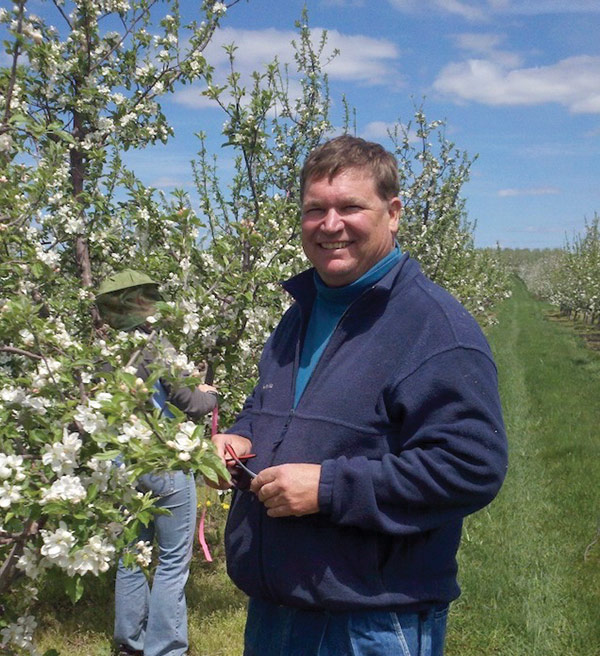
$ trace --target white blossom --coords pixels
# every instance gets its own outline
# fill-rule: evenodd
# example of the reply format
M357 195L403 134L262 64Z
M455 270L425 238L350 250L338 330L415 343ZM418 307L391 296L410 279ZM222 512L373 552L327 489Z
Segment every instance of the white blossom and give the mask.
M182 330L185 335L194 334L198 330L199 324L199 315L196 313L188 313L184 315L184 321L183 325Z
M18 502L22 499L21 486L17 485L12 485L7 481L4 482L0 488L0 508L9 508L13 504Z
M88 401L88 407L95 409L100 409L104 403L109 403L113 398L111 393L107 392L100 392L95 395L94 399Z
M1 639L0 646L4 647L11 646L15 648L33 652L33 637L37 624L33 616L26 616L20 618L15 622L0 630Z
M86 491L81 482L79 476L63 475L51 485L50 489L42 489L41 503L44 504L53 501L66 501L72 503L78 503L82 501L86 498Z
M67 567L67 572L70 576L77 575L83 575L90 573L97 575L108 570L112 559L115 553L115 547L106 540L98 536L92 536L86 545L70 554Z
M26 475L23 463L24 461L22 456L2 453L0 453L0 479L3 480L12 479L17 482L25 481Z
M86 463L86 467L91 470L92 474L85 478L85 482L87 485L96 484L102 493L108 489L108 484L112 474L112 470L115 469L114 464L108 461L95 458L92 458Z
M20 405L27 396L26 392L23 388L17 387L5 387L0 390L0 399L6 403L15 404Z
M40 388L46 385L48 381L52 381L56 379L56 375L62 367L62 363L60 361L49 358L42 359L38 365L36 373L32 377L32 386L36 388Z
M126 126L131 122L135 120L136 116L135 112L130 112L121 117L121 118L119 122L121 126Z
M73 474L78 463L77 459L77 455L82 446L82 442L77 432L69 433L66 427L63 430L63 437L62 442L56 442L51 445L46 445L46 451L42 455L42 462L46 465L50 465L51 469L59 475L68 475Z
M77 407L73 418L77 421L80 422L84 430L88 433L92 435L106 428L107 422L103 415L95 411L91 408L80 404Z
M17 562L16 566L19 570L24 571L26 576L33 579L38 578L43 568L42 562L38 556L37 552L28 545L24 548L23 553Z
M36 248L36 255L39 260L48 266L52 268L56 267L60 259L60 254L52 251L45 251L39 244Z
M61 521L58 528L54 532L42 528L41 532L43 543L40 552L49 562L61 568L66 569L68 565L70 551L75 544L76 540L72 532L68 530L66 524Z
M44 397L37 396L31 395L26 395L22 402L22 407L31 409L34 412L41 415L45 415L47 407L51 404L50 400Z
M13 142L12 137L8 133L0 134L0 152L7 152L11 150Z
M139 420L123 424L121 431L117 438L119 442L124 444L129 442L131 439L138 440L145 444L149 443L152 437L152 432L142 421Z
M167 446L179 452L177 457L184 462L191 458L191 452L204 445L199 437L192 437L197 427L195 423L190 421L179 423L178 429L179 429L175 436L174 440L167 441Z
M136 562L139 566L143 567L147 567L151 564L152 554L152 546L150 542L138 541L135 546L137 553L136 558Z
M30 346L34 344L34 335L27 329L23 329L19 331L19 335L23 341L24 345Z

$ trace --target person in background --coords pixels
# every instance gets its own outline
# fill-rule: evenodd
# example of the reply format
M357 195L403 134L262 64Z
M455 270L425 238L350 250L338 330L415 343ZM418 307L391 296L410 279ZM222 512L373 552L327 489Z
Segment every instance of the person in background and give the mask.
M137 489L145 493L150 492L157 498L156 506L168 510L169 514L159 514L138 536L139 541L152 543L155 539L158 546L158 561L151 587L141 568L126 568L120 559L116 575L114 639L117 644L119 656L131 655L150 656L185 656L188 647L187 611L184 587L188 579L196 521L196 488L193 474L180 471L166 471L143 475L137 482ZM144 273L127 269L106 278L99 287L96 297L96 304L104 321L117 330L137 330L148 334L148 342L135 363L138 377L146 381L160 351L157 340L162 348L170 346L166 339L157 335L146 319L155 312L155 303L161 300L157 283ZM175 387L159 379L152 401L166 416L172 416L165 403L171 403L180 409L193 421L200 421L204 415L212 411L217 402L217 389L207 384L191 389L185 386Z
M439 656L443 653L448 605L459 596L456 556L464 517L487 505L499 491L507 469L507 444L492 353L477 323L457 300L430 280L395 241L401 210L397 160L380 145L344 134L325 143L308 155L301 176L302 246L313 267L283 284L295 301L267 341L259 363L259 381L232 427L212 438L225 463L231 468L227 446L239 455L256 454L246 465L257 475L234 491L225 537L228 572L235 584L249 596L244 656L299 656L366 655Z

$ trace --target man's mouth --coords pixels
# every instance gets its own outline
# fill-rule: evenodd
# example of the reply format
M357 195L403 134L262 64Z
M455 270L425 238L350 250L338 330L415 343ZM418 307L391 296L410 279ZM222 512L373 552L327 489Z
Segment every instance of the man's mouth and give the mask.
M320 243L319 246L327 250L332 250L344 248L350 245L351 242L347 241L342 241L338 242L328 242Z

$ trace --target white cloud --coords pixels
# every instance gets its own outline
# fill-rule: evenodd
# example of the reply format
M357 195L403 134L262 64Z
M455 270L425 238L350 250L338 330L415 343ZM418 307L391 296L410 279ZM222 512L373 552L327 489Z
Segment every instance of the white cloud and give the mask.
M361 7L365 5L365 0L323 0L324 4L327 6L354 7Z
M500 44L504 41L505 36L499 34L479 32L475 33L470 32L453 35L452 37L457 47L462 50L472 54L485 57L505 67L515 67L521 65L522 59L520 55L499 48Z
M429 14L438 10L444 13L459 16L469 21L480 21L486 18L485 8L481 6L481 2L458 0L389 0L390 4L397 9L404 12L413 13L425 13Z
M597 0L488 0L491 10L500 13L519 15L564 14L567 13L600 13L600 5Z
M568 107L572 113L600 113L600 58L587 55L567 58L552 65L509 70L499 63L483 59L471 59L465 62L451 63L441 71L434 83L434 89L459 101L472 101L494 106L533 105L544 103L558 103Z
M389 138L389 131L393 131L395 123L388 123L381 121L374 121L367 124L361 134L362 137L368 140L374 140Z
M255 71L262 71L276 56L282 64L288 63L293 72L294 52L291 40L298 40L298 35L295 31L270 28L258 30L247 30L228 27L217 31L204 53L207 60L215 69L215 84L223 84L229 69L229 59L222 46L236 44L235 63L236 70L241 74L241 84L250 84L250 74ZM337 48L340 53L323 68L331 80L349 80L366 85L389 85L391 77L400 85L400 75L393 76L393 65L399 55L397 46L389 40L373 38L361 35L347 35L335 30L327 30L327 41L321 61L326 61ZM176 91L174 101L195 108L213 106L213 102L201 95L202 88L195 86ZM311 30L315 44L319 42L322 32L321 28L315 28ZM292 79L290 83L290 95L300 90L299 84Z
M471 22L491 21L495 15L501 14L510 15L532 15L578 13L600 13L600 3L596 0L488 0L484 3L480 0L389 0L390 4L400 11L408 13L421 13L430 15L435 12L461 17Z
M398 57L398 50L396 45L388 40L375 38L359 35L347 35L331 29L328 33L328 43L331 47L339 50L340 54L327 66L326 71L331 79L351 80L368 85L389 85L394 76L394 70L390 66Z
M189 180L182 181L182 178L177 178L166 176L161 176L156 178L150 182L150 186L160 189L171 188L184 188L193 186Z
M479 5L481 3L471 3L471 4L457 0L436 0L435 4L442 9L452 14L458 15L470 21L482 20L486 15Z
M560 189L553 187L531 187L529 188L512 188L502 189L497 192L498 197L509 197L532 196L555 195L560 193Z

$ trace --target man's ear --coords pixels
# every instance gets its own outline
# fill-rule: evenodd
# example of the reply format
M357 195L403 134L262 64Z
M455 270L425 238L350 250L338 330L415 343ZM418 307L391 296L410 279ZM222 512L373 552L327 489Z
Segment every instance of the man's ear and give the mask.
M388 210L389 216L389 224L390 230L394 235L397 233L400 219L402 214L402 202L399 197L393 197L389 202Z

